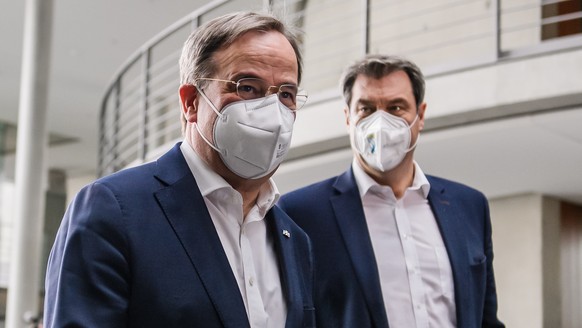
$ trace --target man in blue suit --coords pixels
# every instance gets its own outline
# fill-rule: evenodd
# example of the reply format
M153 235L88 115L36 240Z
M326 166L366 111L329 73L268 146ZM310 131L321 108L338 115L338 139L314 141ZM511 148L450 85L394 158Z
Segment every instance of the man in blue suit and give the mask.
M77 196L66 212L50 256L46 278L45 327L312 327L315 319L312 298L313 271L311 246L308 237L275 204L280 194L270 178L287 153L295 115L307 97L297 88L301 75L301 60L295 35L278 20L269 15L250 13L234 13L211 20L191 34L184 46L180 62L181 86L179 92L183 124L184 140L156 161L102 178L84 188Z
M424 79L418 67L409 61L391 56L369 55L346 69L340 83L347 106L344 110L354 156L351 168L343 174L284 195L278 204L308 233L313 242L316 271L315 304L318 310L316 315L318 327L423 327L504 327L497 317L497 302L492 262L493 256L488 202L483 194L466 186L443 179L425 175L412 157L424 123L426 105L424 101Z

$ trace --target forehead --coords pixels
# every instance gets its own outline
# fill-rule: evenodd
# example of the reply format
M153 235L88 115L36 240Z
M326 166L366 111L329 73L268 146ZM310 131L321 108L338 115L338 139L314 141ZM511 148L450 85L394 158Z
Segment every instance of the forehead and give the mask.
M402 98L414 102L414 96L411 82L406 72L399 70L379 78L376 78L361 74L356 77L352 90L352 101L357 102L361 100L376 101L389 101L395 98Z
M258 77L272 83L297 83L298 75L298 69L297 58L293 48L284 35L276 31L251 31L244 34L231 44L219 50L214 54L213 58L218 68L217 73L217 77L231 79L240 74L245 75Z

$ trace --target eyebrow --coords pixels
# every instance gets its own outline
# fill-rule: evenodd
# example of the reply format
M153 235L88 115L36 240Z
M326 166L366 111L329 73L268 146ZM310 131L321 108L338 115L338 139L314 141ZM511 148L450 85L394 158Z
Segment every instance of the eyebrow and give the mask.
M364 99L358 99L355 104L356 108L358 106L371 106L376 107L376 106L375 102L370 100Z
M401 97L398 97L385 102L382 100L380 100L379 103L383 103L384 105L389 106L400 104L409 105L409 103L406 99ZM378 102L370 99L358 99L358 100L355 105L366 105L370 106L371 105L375 106Z
M256 74L245 72L238 72L230 77L231 80L236 81L243 78L259 78Z
M244 72L239 72L234 75L229 79L231 79L236 82L240 79L245 78L254 78L262 80L265 80L258 76L254 73L246 72L242 71ZM276 86L287 85L292 85L296 87L300 87L299 86L296 82L287 81L285 81L281 83L276 85Z
M398 97L398 98L393 99L387 103L389 104L387 105L391 105L400 104L409 105L409 103L405 98Z

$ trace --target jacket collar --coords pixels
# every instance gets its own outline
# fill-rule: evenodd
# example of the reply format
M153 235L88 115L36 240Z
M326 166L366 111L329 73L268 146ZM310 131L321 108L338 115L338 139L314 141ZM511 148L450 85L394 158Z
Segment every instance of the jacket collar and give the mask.
M155 196L163 210L169 222L188 255L190 261L201 280L225 327L249 327L246 311L239 289L201 193L187 163L182 154L179 143L167 153L158 159L155 176L166 186L156 192ZM286 327L301 327L304 300L301 295L307 295L302 286L298 269L308 269L301 267L297 260L296 247L292 233L296 232L291 225L291 219L276 206L268 211L265 219L268 225L268 233L272 233L281 274L281 281L288 308Z
M192 265L214 305L225 327L249 327L244 304L234 276L217 234L202 196L181 152L178 144L157 161L157 166L155 175L165 186L154 193L155 197L163 210L169 223L186 252Z
M427 175L431 188L428 197L429 203L433 212L446 248L452 269L454 282L457 325L461 327L469 324L464 322L465 318L465 314L469 311L469 306L472 302L471 297L471 288L467 288L467 278L470 273L466 271L469 257L467 246L470 242L466 239L463 228L465 224L463 215L466 211L460 208L459 200L449 197L447 192L446 185L442 180Z
M303 249L295 244L297 240L299 231L295 229L290 218L276 205L267 214L266 220L269 232L273 238L278 260L280 271L281 282L287 305L287 312L286 327L298 327L302 326L304 310L304 306L313 307L309 302L309 298L304 299L302 295L311 295L313 291L305 289L311 286L305 286L302 282L300 272L306 272L306 270L312 270L312 266L310 267L302 265L311 262L304 255L296 253ZM312 280L313 276L311 272L308 277Z
M387 317L380 287L380 279L378 274L376 262L370 238L362 237L369 236L367 225L360 196L352 170L351 169L338 177L334 184L336 194L330 198L341 234L352 263L352 267L354 271L363 294L373 321L375 327L388 327Z

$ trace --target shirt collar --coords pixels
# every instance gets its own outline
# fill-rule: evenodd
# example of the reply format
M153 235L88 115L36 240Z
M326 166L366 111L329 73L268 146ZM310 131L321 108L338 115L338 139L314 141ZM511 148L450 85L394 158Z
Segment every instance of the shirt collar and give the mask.
M380 186L377 182L370 177L363 169L358 162L355 157L352 163L352 168L355 180L359 190L360 198L364 196L372 186ZM427 198L430 190L430 184L428 180L418 164L414 161L415 172L412 185L406 189L411 190L420 190L424 198Z
M227 182L204 162L193 149L185 139L181 144L180 148L185 159L195 179L202 196L206 197L213 192L222 189L233 189Z
M271 209L276 203L280 197L280 193L273 180L269 178L268 182L261 187L256 203L259 210L260 216L263 217L266 215L267 211Z
M225 189L236 192L228 182L208 166L197 154L185 139L181 144L180 148L185 159L195 179L199 189L203 197L207 197L218 190ZM256 204L261 212L265 213L275 205L279 198L280 194L273 180L269 179L260 189Z

